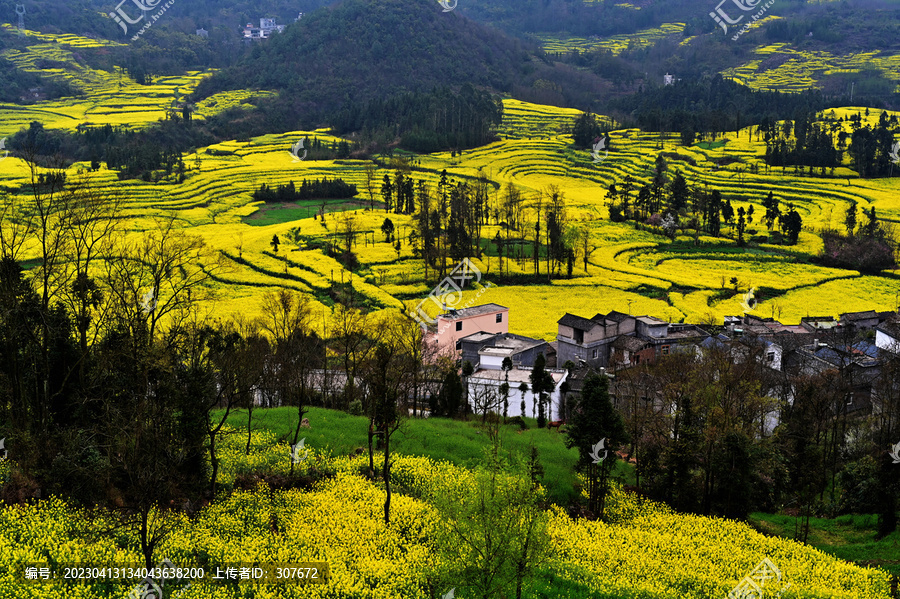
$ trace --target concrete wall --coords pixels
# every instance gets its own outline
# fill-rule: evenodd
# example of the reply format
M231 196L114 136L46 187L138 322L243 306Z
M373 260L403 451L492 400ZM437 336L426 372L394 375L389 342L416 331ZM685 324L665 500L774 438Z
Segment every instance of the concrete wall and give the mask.
M889 335L882 332L883 331L876 330L875 345L880 349L897 353L900 348L900 342Z
M479 379L477 373L468 379L468 389L470 396L477 394L494 392L500 397L499 387L503 380ZM518 389L518 384L510 383L510 389L508 397L509 405L507 416L522 416L521 405L523 395ZM559 419L559 404L561 393L559 389L561 385L566 379L568 373L564 373L562 377L551 394L549 406L550 414L546 414L548 421ZM524 395L526 409L524 415L528 417L537 417L537 406L536 395L529 390ZM497 412L502 414L502 404Z
M508 333L508 319L509 313L508 308L504 310L467 318L452 320L439 316L437 322L437 333L435 337L439 347L443 349L454 349L457 340L483 330L492 333ZM496 313L502 313L502 322L496 323ZM462 322L462 330L456 331L456 322Z

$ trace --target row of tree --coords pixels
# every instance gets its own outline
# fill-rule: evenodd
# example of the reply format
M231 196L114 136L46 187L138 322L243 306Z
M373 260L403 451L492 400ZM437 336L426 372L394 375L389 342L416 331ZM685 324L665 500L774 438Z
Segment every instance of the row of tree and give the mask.
M736 240L740 245L745 242L744 235L754 218L754 206L733 208L729 199L723 201L721 192L708 186L691 185L679 170L670 179L667 163L663 155L658 154L652 181L638 188L629 174L619 186L615 182L609 186L607 193L610 219L616 222L632 220L660 228L668 235L674 239L676 231L690 229L698 236L702 231L716 237L720 236L723 222L732 228ZM784 240L790 244L795 244L802 229L802 218L792 203L788 203L785 210L781 209L779 200L770 192L763 202L765 214L761 221L771 231L778 224Z
M295 186L293 181L273 189L263 183L259 189L253 192L252 197L254 201L262 201L268 203L276 203L315 199L336 199L351 198L358 193L355 185L347 184L343 179L336 177L330 180L324 177L318 180L314 179L309 181L303 179L299 187Z

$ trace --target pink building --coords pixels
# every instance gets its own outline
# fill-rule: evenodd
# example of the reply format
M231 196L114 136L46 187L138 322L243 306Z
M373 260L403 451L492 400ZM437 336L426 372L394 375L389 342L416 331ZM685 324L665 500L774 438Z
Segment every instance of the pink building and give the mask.
M442 350L452 351L458 354L460 339L482 331L490 333L508 333L508 323L509 309L493 303L456 310L450 310L438 316L434 331L428 337Z

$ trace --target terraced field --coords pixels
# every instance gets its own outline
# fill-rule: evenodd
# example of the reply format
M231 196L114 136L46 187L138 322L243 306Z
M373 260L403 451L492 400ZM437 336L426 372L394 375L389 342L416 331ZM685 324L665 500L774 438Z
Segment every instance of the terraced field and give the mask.
M817 87L827 76L858 73L864 70L874 70L881 71L885 79L896 82L900 77L900 55L886 55L880 52L869 52L846 55L835 55L825 51L796 50L781 42L756 49L755 53L759 58L737 68L724 71L723 75L732 76L735 80L755 89L766 89L799 92L811 87ZM893 90L900 91L900 84Z
M553 184L563 191L573 226L589 226L593 247L586 270L577 258L572 278L533 284L495 284L477 299L510 306L512 331L549 339L556 335L556 321L566 311L588 316L613 309L691 322L713 321L742 312L741 297L750 287L758 287L758 314L793 322L808 314L836 314L853 309L896 309L900 278L889 272L877 277L811 265L805 258L821 250L820 228L840 226L849 202L876 209L881 218L900 222L900 185L897 180L862 180L846 166L825 177L766 171L761 156L766 148L752 128L729 133L723 142L682 147L676 138L630 130L613 131L607 157L595 164L589 152L571 150L568 128L579 112L506 99L500 141L453 156L448 152L417 156L412 175L435 187L444 168L456 180L484 177L492 182L490 203L496 205L507 182L520 186L529 200ZM263 182L274 185L305 179L338 176L360 188L359 200L367 204L364 160L295 160L288 148L301 137L335 140L327 131L301 131L218 144L183 156L188 169L184 183L122 181L106 170L81 174L102 189L123 188L128 197L125 213L134 232L150 227L150 217L173 213L190 233L200 235L222 262L215 272L216 314L258 315L261 295L267 289L289 286L312 296L324 330L330 326L332 284L352 283L354 299L374 310L416 305L436 283L431 271L429 280L405 239L411 230L408 216L390 214L403 242L399 255L379 230L385 216L382 209L352 211L359 234L354 249L361 266L351 272L316 248L337 235L347 214L334 204L324 220L304 219L266 223L248 218L262 207L249 196ZM793 202L805 220L798 246L761 245L739 249L728 239L678 237L674 242L658 234L607 220L606 188L630 175L638 186L649 181L657 153L666 152L670 174L680 170L690 182L718 188L734 207L754 205L761 216L763 197L771 190L784 203ZM187 93L205 74L195 73L139 86L117 73L100 73L83 66L61 69L57 75L94 91L88 96L25 106L0 105L0 135L10 135L33 119L49 127L73 128L82 123L150 123L161 115L179 93ZM75 65L73 49L91 41L66 35L9 56L25 69L42 55ZM17 195L29 177L25 163L11 156L0 162L0 190ZM216 110L252 97L251 92L237 92L209 101L199 110ZM496 280L501 264L495 255L484 255L477 263L488 280ZM520 262L503 260L503 271L512 275L532 272L528 257ZM484 246L501 228L492 221L482 231ZM835 117L865 111L863 107L832 111ZM283 243L276 254L269 243L276 233ZM765 232L758 219L747 228ZM729 281L733 276L740 280L737 294ZM379 180L392 171L380 167L377 174ZM478 289L466 291L466 300L476 297ZM867 120L874 123L880 114L873 110ZM733 160L727 167L716 166L725 159ZM73 174L87 165L75 164Z
M665 23L659 27L640 31L633 34L617 35L602 39L597 37L587 38L571 36L552 35L548 34L536 36L546 52L564 53L576 50L584 52L602 48L611 51L615 56L627 48L641 48L651 45L660 39L668 36L681 35L685 24L681 23Z
M24 71L38 74L47 79L68 82L82 96L24 106L0 103L0 136L12 134L33 121L43 122L46 128L72 129L82 124L140 127L158 121L181 98L190 93L209 72L189 72L182 76L158 77L149 85L138 85L120 67L111 72L90 68L78 54L80 48L102 48L113 54L124 44L67 34L58 36L26 31L27 37L38 39L41 43L28 46L26 50L6 49L0 55ZM226 109L271 93L239 91L218 94L198 104L193 118L203 119ZM13 28L4 23L1 27L6 33Z

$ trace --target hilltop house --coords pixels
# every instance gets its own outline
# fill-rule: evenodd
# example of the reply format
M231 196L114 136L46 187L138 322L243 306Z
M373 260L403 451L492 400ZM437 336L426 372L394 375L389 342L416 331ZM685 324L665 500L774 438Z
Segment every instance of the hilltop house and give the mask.
M282 33L286 29L284 25L276 24L276 20L272 18L261 18L259 28L254 27L252 23L247 24L243 31L243 38L246 40L252 40L267 39L275 32Z

